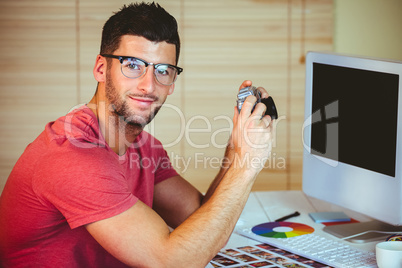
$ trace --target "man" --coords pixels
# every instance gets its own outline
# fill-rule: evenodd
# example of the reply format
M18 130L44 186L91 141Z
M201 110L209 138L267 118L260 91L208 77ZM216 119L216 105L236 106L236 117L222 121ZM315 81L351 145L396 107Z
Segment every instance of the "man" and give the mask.
M97 56L93 72L98 85L95 95L88 104L47 125L44 131L25 151L16 164L8 179L0 200L0 245L2 266L10 267L204 267L226 243L244 206L256 177L269 153L266 146L252 146L269 144L271 139L270 116L263 116L266 107L259 103L252 112L256 99L252 95L245 102L240 113L235 109L233 121L234 127L225 155L225 162L205 196L200 193L173 169L165 151L159 141L143 130L143 126L150 122L166 99L174 90L174 82L182 69L176 66L179 57L180 43L175 19L158 5L141 3L125 6L107 21L103 30L100 55ZM261 165L255 166L240 165L245 158L261 159ZM145 168L141 161L147 161L154 164ZM240 88L252 85L250 81L244 81ZM264 98L268 96L266 91L260 88ZM246 135L254 143L245 142Z

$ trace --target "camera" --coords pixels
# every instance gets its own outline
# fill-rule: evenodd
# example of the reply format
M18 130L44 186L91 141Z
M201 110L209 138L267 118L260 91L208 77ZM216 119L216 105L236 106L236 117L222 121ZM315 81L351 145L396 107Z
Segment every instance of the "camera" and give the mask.
M256 96L257 100L257 101L252 110L253 111L255 107L256 104L261 102L265 104L267 108L265 114L265 115L269 115L273 119L277 119L278 115L276 107L272 97L265 98L261 98L261 94L259 90L255 87L247 87L240 90L237 97L237 106L240 113L243 104L245 100L248 96L252 95Z

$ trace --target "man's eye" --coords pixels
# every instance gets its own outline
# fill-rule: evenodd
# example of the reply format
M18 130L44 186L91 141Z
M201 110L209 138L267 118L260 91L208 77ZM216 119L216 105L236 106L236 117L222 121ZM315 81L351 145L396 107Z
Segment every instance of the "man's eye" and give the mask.
M168 75L170 74L171 70L169 69L172 69L168 66L158 66L157 70L158 74L163 75L169 76Z
M136 60L131 60L129 59L124 62L124 66L131 70L137 70L141 69L141 68L144 64L143 65L140 61Z
M135 64L129 64L126 66L130 69L139 69L139 66Z
M130 62L128 63L127 63L126 67L128 67L130 69L135 69L133 70L137 69L141 69L140 68L139 64L138 64L134 62Z

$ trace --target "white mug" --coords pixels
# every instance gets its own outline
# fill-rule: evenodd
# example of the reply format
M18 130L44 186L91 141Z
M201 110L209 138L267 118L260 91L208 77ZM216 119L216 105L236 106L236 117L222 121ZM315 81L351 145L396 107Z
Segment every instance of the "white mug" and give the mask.
M381 242L376 245L376 258L377 264L379 268L401 268L402 266L402 242L400 241L388 241L384 242Z

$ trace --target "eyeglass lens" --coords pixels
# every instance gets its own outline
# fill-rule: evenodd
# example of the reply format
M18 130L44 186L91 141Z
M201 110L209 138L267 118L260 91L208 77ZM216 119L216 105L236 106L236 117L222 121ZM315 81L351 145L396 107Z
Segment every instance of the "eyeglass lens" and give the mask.
M145 73L147 67L146 66L145 62L138 59L132 58L127 58L122 61L121 68L123 75L129 78L137 78L141 76ZM176 79L177 75L177 69L167 64L155 64L154 67L154 74L157 80L162 84L166 85L170 85L174 83Z

